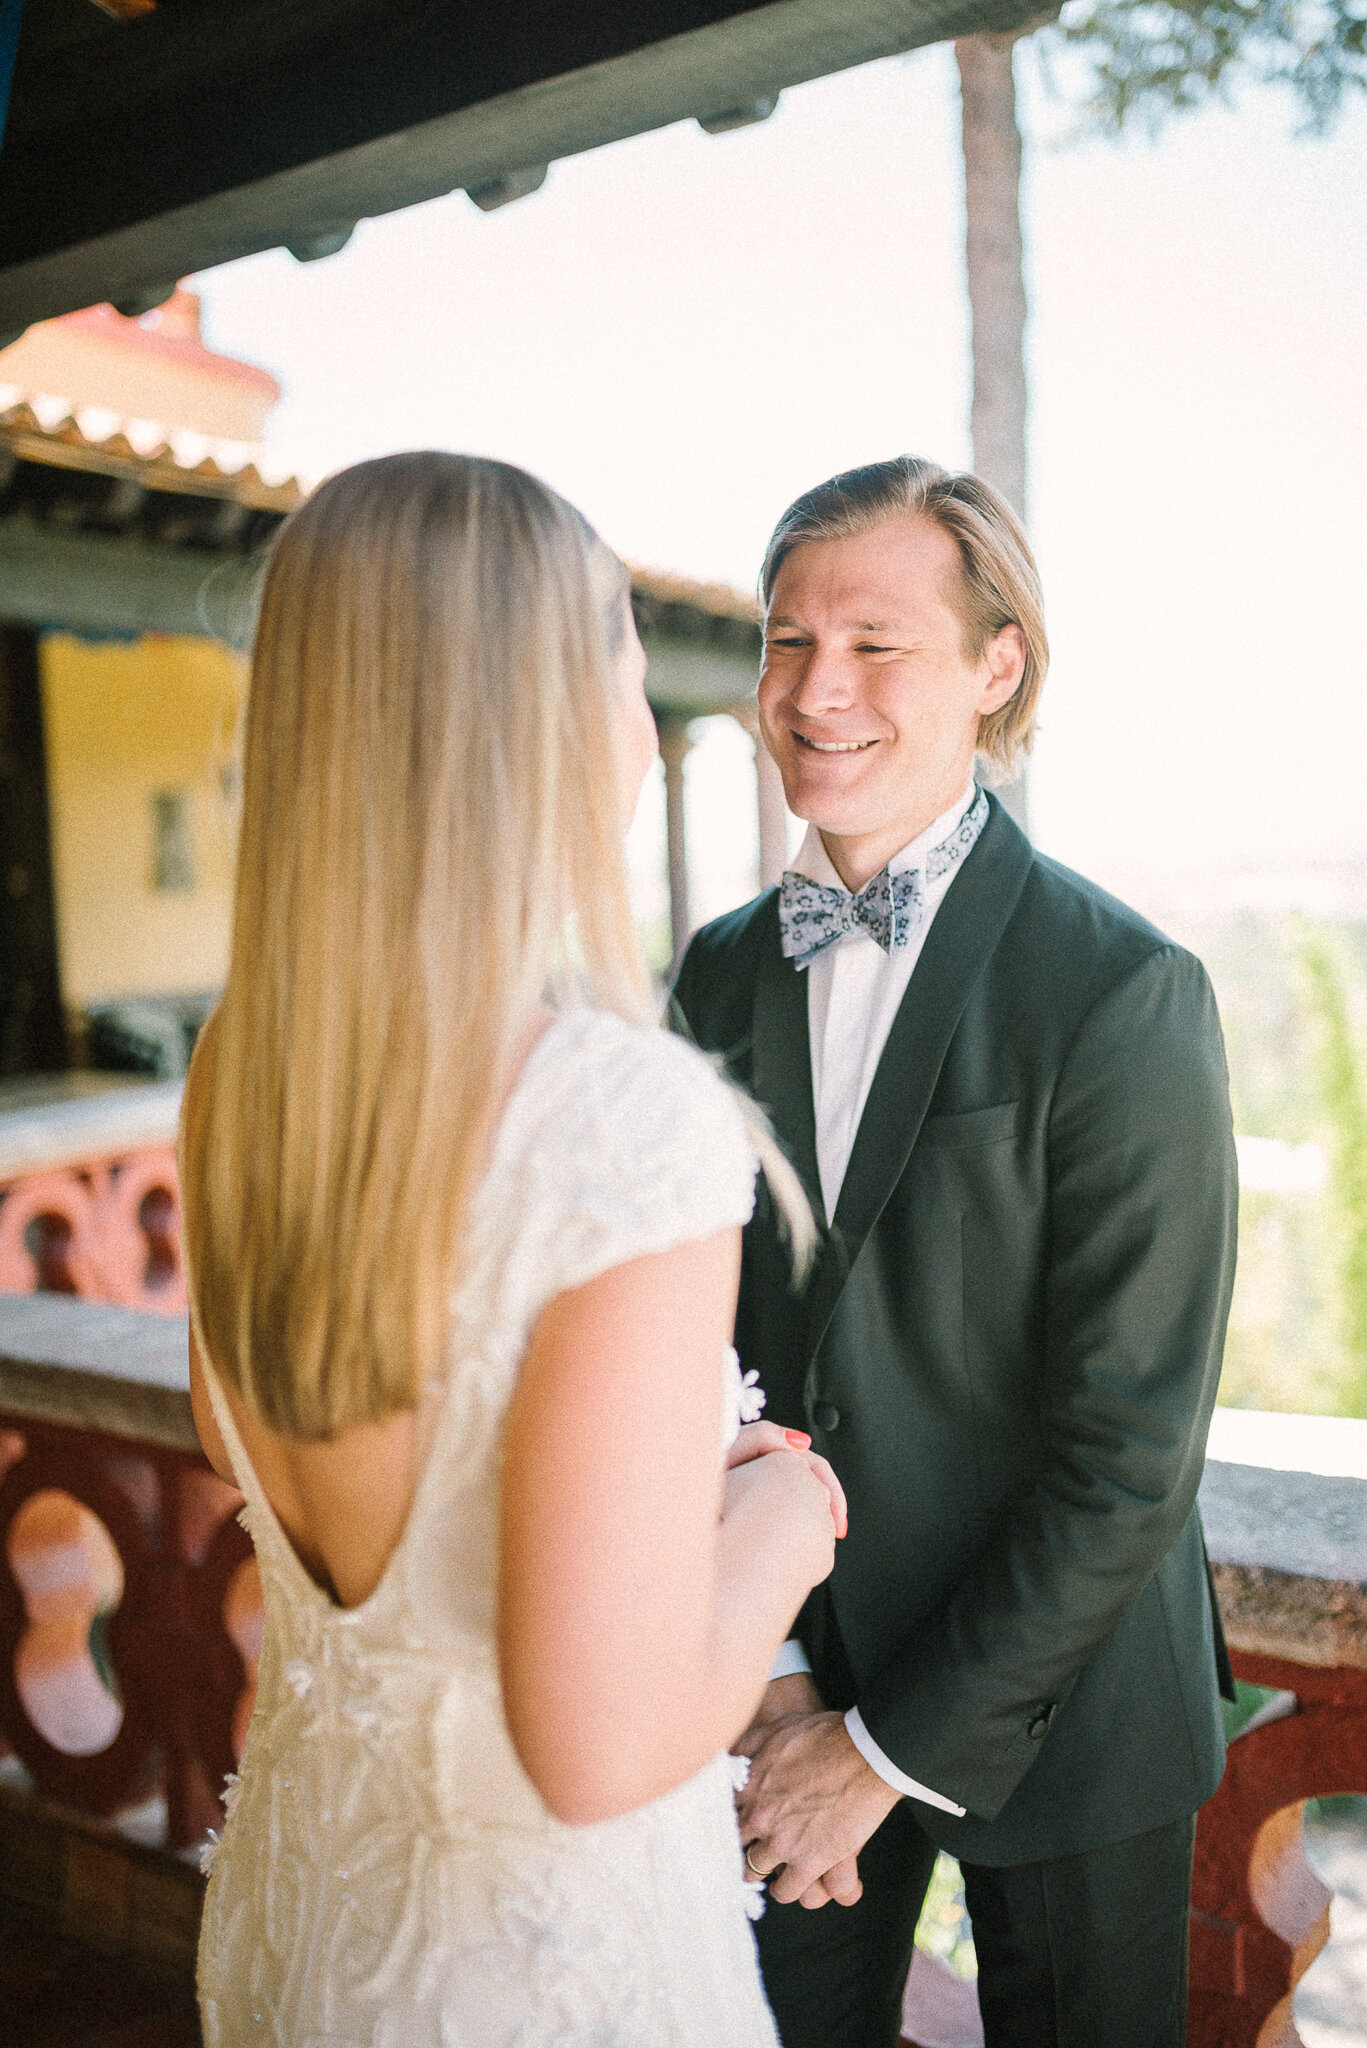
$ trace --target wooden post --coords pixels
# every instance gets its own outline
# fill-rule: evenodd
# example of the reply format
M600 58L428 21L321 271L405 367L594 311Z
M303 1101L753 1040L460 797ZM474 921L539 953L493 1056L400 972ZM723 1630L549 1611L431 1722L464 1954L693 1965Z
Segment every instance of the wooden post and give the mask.
M688 716L665 711L656 715L660 751L665 773L667 851L671 933L671 977L677 970L692 931L690 908L684 789L684 761L691 747Z
M0 622L0 1076L66 1070L69 1060L61 996L37 634L28 627Z
M778 885L788 864L787 847L787 826L788 814L780 772L762 738L756 738L757 799L759 818L759 877L761 889Z
M787 864L787 809L780 773L762 738L756 706L751 702L731 707L733 716L751 738L755 751L759 853L758 866L758 887L762 890L778 885Z

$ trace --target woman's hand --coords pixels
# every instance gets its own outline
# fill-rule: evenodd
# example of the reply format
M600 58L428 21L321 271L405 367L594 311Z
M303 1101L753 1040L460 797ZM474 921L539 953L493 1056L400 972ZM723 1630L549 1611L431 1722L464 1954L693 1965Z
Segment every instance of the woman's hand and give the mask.
M784 1429L775 1424L763 1421L743 1426L727 1454L726 1465L728 1472L773 1452L799 1453L827 1490L836 1536L843 1539L848 1529L848 1514L846 1498L840 1482L829 1463L810 1448L811 1438L802 1431Z
M785 1583L795 1611L812 1587L827 1578L833 1568L836 1527L829 1489L809 1457L785 1446L782 1451L756 1456L727 1471L723 1493L722 1528L727 1538L738 1540L741 1556L749 1559L756 1573L766 1552Z

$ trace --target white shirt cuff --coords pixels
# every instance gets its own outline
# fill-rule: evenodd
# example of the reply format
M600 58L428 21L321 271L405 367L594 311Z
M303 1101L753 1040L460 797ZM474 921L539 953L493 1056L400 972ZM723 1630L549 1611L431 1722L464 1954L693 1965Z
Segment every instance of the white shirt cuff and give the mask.
M854 1706L845 1715L845 1726L856 1748L867 1763L889 1786L905 1796L916 1799L957 1817L965 1817L966 1808L908 1777L882 1752L865 1727L858 1709Z
M776 1654L768 1676L768 1683L791 1674L810 1674L812 1668L802 1643L793 1637L783 1643Z

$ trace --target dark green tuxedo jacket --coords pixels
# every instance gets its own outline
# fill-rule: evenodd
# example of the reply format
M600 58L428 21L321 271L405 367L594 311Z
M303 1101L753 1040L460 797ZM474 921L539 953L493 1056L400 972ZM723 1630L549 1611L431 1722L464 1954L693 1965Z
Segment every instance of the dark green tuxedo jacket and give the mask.
M1098 1848L1190 1813L1214 1791L1224 1766L1216 1662L1225 1663L1195 1503L1220 1365L1235 1259L1237 1183L1222 1033L1201 963L1103 892L1038 854L997 802L936 915L872 1084L834 1217L824 1217L817 1173L805 978L781 957L776 890L698 932L677 978L675 1018L763 1104L807 1188L822 1235L809 1281L798 1291L764 1190L745 1238L737 1346L768 1392L767 1418L809 1430L849 1493L850 1527L830 1579L808 1602L797 1623L828 1705L857 1704L875 1742L902 1771L968 1808L963 1821L923 1805L917 1815L940 1845L971 1862L1003 1865Z

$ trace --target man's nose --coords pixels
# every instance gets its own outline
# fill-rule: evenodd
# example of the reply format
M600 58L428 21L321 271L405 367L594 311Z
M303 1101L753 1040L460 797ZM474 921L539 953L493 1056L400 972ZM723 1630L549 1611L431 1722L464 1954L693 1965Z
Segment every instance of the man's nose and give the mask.
M793 708L806 715L815 716L827 711L848 708L853 700L853 682L848 663L838 648L816 644L809 652L791 697Z

